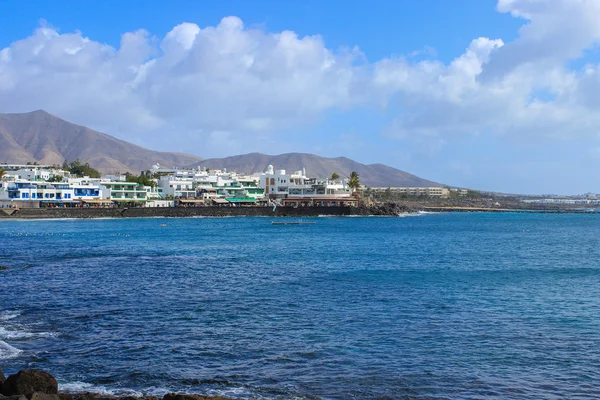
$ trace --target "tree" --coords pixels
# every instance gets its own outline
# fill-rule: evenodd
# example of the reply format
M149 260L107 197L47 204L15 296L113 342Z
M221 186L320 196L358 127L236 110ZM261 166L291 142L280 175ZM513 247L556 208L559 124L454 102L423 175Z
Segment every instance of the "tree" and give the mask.
M46 181L51 182L62 182L63 178L62 176L58 175L54 175Z
M157 183L152 179L148 176L143 175L137 176L130 174L126 174L126 181L129 182L135 182L144 186L149 186L153 187L157 185Z
M0 180L5 174L5 170L2 168L0 168Z
M78 159L69 164L68 171L72 174L82 177L83 176L88 176L92 178L100 178L100 172L92 168L87 162L83 163Z
M339 179L340 177L338 173L334 172L331 175L330 180L335 181Z
M348 185L355 193L360 187L360 178L357 172L353 171L349 178Z

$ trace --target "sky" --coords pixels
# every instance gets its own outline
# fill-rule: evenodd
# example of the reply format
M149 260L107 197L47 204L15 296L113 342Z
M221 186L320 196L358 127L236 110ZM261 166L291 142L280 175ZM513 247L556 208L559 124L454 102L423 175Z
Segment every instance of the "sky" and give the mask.
M269 153L304 152L329 157L345 156L363 163L382 163L448 185L501 192L575 194L600 191L600 0L374 0L286 1L264 0L183 1L140 0L118 1L0 0L0 112L24 112L42 109L67 120L155 150L188 152L206 159L255 152Z

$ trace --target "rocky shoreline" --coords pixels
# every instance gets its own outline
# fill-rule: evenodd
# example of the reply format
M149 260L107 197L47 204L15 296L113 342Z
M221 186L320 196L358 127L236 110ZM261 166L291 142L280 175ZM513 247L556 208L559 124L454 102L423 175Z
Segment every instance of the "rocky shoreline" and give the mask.
M369 206L351 207L347 206L337 207L275 207L250 206L244 207L163 207L147 208L143 207L135 208L55 208L5 209L0 210L0 220L5 219L55 219L78 218L84 219L103 218L140 218L161 217L174 218L197 217L231 217L235 216L294 217L298 218L324 216L352 216L356 215L365 216L375 215L380 216L397 216L404 213L415 212L413 208L393 202Z
M115 396L98 393L86 392L78 392L74 393L58 391L58 382L50 373L39 370L22 370L15 374L6 377L0 368L0 400L234 400L230 398L221 396L213 396L194 394L166 393L162 398L154 396L143 396L139 397L131 396Z
M595 213L587 209L562 207L523 207L523 204L504 204L503 207L477 202L453 204L449 202L440 203L430 202L417 203L413 202L387 202L367 206L363 205L355 207L346 206L336 207L270 207L258 206L224 207L215 206L209 207L163 207L147 208L143 207L129 208L50 208L0 209L0 220L64 219L132 218L159 218L220 217L283 217L302 218L326 216L398 216L420 212L481 212L504 213L565 213L572 214Z

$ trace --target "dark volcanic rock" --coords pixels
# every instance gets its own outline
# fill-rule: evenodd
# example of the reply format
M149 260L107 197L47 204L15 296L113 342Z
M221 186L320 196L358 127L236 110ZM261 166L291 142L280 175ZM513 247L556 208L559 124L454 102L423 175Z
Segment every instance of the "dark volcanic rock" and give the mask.
M80 392L72 395L72 399L77 400L95 400L101 397L102 397L102 395L98 393L86 392ZM62 400L72 400L67 398L66 398ZM59 396L61 396L61 393L59 393Z
M27 400L27 398L23 395L5 396L0 395L0 400Z
M363 215L367 216L369 215L378 216L397 216L404 213L414 212L415 210L405 205L396 203L390 203L384 203L367 206L360 206L353 209L353 214L358 215Z
M3 383L4 383L6 379L4 374L1 368L0 371L0 390ZM1 393L1 389L0 391Z
M38 370L21 370L16 374L10 375L2 385L2 394L6 396L19 395L30 395L37 391L45 394L58 394L58 385L56 379L47 372Z
M60 399L61 400L73 400L73 394L64 392L59 392L58 395Z
M48 394L39 392L35 392L31 394L26 396L28 400L60 400L60 397L56 394Z
M209 396L194 394L187 394L167 393L163 398L163 400L233 400L230 398L219 396Z

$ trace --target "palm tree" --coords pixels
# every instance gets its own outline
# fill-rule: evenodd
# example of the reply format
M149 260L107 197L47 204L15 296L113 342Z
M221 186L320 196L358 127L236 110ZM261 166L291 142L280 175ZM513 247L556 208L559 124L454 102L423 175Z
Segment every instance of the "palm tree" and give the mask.
M340 177L338 173L334 172L331 175L330 179L331 181L335 181L339 179Z
M357 172L353 171L350 176L348 183L348 185L355 193L360 187L360 178Z

